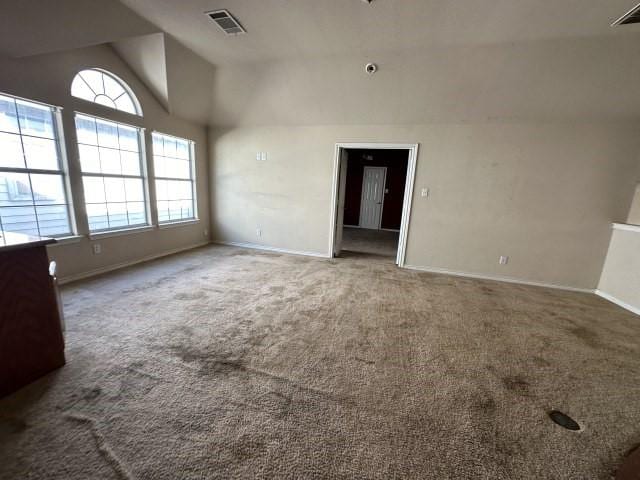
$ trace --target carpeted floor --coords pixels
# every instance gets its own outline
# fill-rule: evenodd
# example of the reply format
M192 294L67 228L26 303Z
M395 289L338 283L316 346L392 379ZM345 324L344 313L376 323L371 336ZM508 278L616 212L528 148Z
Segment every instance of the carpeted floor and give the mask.
M394 259L397 253L398 245L399 233L385 230L376 230L348 227L344 226L343 231L342 251L364 253Z
M370 261L365 257L328 260L211 246L71 285L64 289L69 365L0 402L0 479L322 479L610 479L627 451L640 441L640 318L592 295L401 270L390 264ZM573 433L552 423L546 415L551 408L563 409L584 427Z

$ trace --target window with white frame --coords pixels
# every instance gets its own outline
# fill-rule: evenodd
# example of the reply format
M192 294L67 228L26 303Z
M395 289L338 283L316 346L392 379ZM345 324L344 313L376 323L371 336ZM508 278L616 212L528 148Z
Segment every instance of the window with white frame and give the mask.
M124 229L148 224L148 213L145 183L145 171L143 167L142 132L140 128L83 114L77 113L75 120L87 215L90 232L97 232Z
M155 178L158 219L159 223L164 223L196 219L195 184L194 146L192 141L164 134L153 132L152 136L153 144L154 174Z
M55 237L67 236L73 233L65 167L59 136L58 123L58 108L6 95L0 95L0 234L4 232L13 232L31 235Z
M142 115L140 104L134 94L126 83L113 74L100 69L94 69L81 70L73 79L71 87L71 92L72 96L118 110L137 115Z

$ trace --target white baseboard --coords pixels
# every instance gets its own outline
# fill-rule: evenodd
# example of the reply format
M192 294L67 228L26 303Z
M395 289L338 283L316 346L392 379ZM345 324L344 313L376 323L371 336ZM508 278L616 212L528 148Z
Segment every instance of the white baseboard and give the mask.
M208 245L210 242L206 241L190 246L177 248L160 253L143 257L139 259L123 262L76 274L58 278L58 284L62 285L83 279L106 273L112 271L131 266L178 253Z
M549 288L584 293L594 293L594 289L587 289L554 284L541 282L529 281L517 278L486 275L476 274L464 272L454 271L444 269L435 267L424 267L409 265L405 265L404 268L421 271L471 278L485 280L504 282Z
M325 253L311 252L286 249L266 246L257 244L238 242L234 242L218 240L214 240L212 243L223 245L240 247L245 248L268 251L272 252L290 254L294 255L309 256L323 258L331 258Z
M640 308L631 305L627 303L622 301L611 295L602 291L596 289L594 293L599 296L627 310L637 315L640 315Z

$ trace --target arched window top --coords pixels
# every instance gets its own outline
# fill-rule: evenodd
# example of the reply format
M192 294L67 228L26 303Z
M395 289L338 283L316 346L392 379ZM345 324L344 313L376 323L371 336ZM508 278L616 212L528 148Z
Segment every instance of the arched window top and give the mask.
M72 96L96 103L118 110L137 115L142 116L142 110L138 101L130 87L122 80L116 76L106 71L99 69L93 68L80 71L74 78L71 87L71 92Z

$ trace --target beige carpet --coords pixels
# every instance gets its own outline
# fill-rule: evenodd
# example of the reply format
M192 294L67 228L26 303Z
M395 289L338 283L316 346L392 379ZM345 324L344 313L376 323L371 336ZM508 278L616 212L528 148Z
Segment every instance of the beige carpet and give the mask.
M640 441L640 318L592 295L399 270L393 265L368 261L367 257L327 260L259 252L228 247L208 247L66 287L64 297L67 314L68 366L0 402L0 479L255 479L609 479L629 449ZM556 407L582 423L583 431L571 432L551 423L545 412Z

